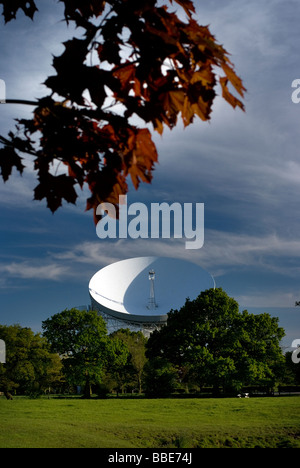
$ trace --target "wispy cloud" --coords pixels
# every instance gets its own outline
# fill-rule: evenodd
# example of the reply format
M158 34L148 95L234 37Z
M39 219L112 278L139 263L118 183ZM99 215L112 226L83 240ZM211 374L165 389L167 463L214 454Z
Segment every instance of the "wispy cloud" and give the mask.
M69 268L63 265L52 263L44 264L40 264L35 261L34 264L28 261L24 261L22 262L15 262L9 263L5 265L0 265L0 271L3 276L2 279L6 278L8 280L22 278L22 279L41 280L59 281L60 280L67 277L69 274Z
M280 238L276 234L258 237L209 230L206 234L204 248L192 251L185 249L184 239L156 240L152 239L120 240L113 242L98 241L85 242L75 245L70 249L66 249L64 252L53 254L53 260L70 264L83 264L100 268L116 261L135 256L167 256L184 259L197 263L219 275L223 274L227 270L231 270L241 267L245 268L255 267L265 271L270 271L290 276L300 273L299 261L300 255L300 241L296 239L288 240ZM285 261L287 257L294 261L285 267Z
M251 308L249 307L262 308L292 308L297 300L297 295L293 292L287 292L281 289L275 292L274 290L265 292L267 290L259 291L258 288L254 294L241 294L236 296L235 298L242 307ZM299 311L295 310L295 313L299 313ZM300 286L299 288L299 295L300 293Z
M275 234L255 236L251 235L245 235L215 231L208 231L206 235L205 245L200 254L202 261L209 267L217 270L219 274L223 274L226 269L233 269L240 266L244 268L254 267L262 271L269 271L295 277L296 274L300 274L299 260L300 256L300 243L299 239L284 239ZM289 262L286 261L289 257Z

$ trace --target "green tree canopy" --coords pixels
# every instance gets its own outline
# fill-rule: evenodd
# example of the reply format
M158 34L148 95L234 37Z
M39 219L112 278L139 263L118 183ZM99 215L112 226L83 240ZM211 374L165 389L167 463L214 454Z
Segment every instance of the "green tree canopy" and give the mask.
M60 363L59 356L51 353L46 339L39 334L35 334L30 328L23 328L19 325L8 326L0 325L0 337L6 344L6 364L0 364L0 388L8 398L12 398L10 393L14 390L18 389L23 392L29 393L44 390L50 386L55 380L60 378Z
M170 312L167 325L159 331L155 331L150 337L147 344L147 356L151 359L158 357L165 358L179 369L183 378L192 380L201 386L210 384L216 388L237 388L260 381L272 384L276 378L278 365L284 359L279 344L284 335L283 329L278 326L278 319L267 314L253 315L245 311L240 314L238 303L227 295L222 288L204 291L193 301L187 300L185 304L181 309Z
M88 399L91 395L91 386L100 382L106 365L125 361L127 357L127 351L125 346L119 342L113 342L108 338L105 320L94 311L80 311L74 308L70 310L67 309L53 316L42 323L43 333L51 345L52 350L60 354L63 359L63 369L68 381L74 385L84 385L84 394Z

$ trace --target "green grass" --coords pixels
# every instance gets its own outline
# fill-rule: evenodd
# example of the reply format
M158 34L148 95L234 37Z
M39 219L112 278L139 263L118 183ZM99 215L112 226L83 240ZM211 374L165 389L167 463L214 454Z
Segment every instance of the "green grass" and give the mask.
M103 400L57 399L40 399L34 400L19 398L9 401L0 397L0 448L170 448L227 447L300 448L300 397L285 397L238 399L112 399Z

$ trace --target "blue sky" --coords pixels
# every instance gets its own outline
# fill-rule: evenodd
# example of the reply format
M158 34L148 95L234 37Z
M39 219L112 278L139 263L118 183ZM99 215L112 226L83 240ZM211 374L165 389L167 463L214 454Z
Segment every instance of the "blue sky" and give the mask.
M195 2L198 22L208 24L219 42L231 53L231 58L247 89L245 100L246 112L235 111L219 97L215 101L211 123L204 123L199 120L184 130L180 124L172 132L165 130L163 137L154 135L159 155L159 163L156 167L153 183L129 191L128 202L205 203L205 244L200 250L186 250L182 240L147 239L108 241L100 240L97 236L91 213L84 213L86 192L81 194L76 207L67 204L53 216L43 202L33 201L33 189L37 185L30 161L23 177L15 174L6 184L0 183L0 208L1 214L0 237L0 324L19 323L40 332L42 320L64 309L89 303L88 284L91 277L98 269L114 261L141 255L166 255L190 260L202 266L214 276L216 284L237 300L241 308L254 312L267 312L278 318L287 335L284 342L287 346L300 337L300 309L293 306L300 297L300 106L291 101L293 79L300 78L300 36L299 29L300 5L298 1L274 0L208 0ZM7 98L33 99L49 93L41 83L52 73L52 56L63 52L62 42L78 34L62 22L63 8L53 0L36 3L41 8L33 23L20 13L17 21L0 25L0 78L6 80ZM5 135L14 128L14 118L30 117L30 108L14 105L0 105L0 134Z

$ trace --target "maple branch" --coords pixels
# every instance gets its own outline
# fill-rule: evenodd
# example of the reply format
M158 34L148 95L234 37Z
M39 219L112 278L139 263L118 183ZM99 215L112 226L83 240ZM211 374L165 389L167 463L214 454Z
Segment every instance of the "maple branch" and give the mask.
M19 104L33 106L37 106L40 104L36 101L25 100L17 99L6 99L5 102L5 104Z
M98 29L98 31L102 29L104 25L105 22L114 10L114 6L111 6L110 10L107 13L103 18L100 23L97 29Z
M199 25L192 15L196 11L192 0L148 0L144 2L124 0L59 0L65 7L65 20L84 31L84 36L76 37L63 43L65 49L62 55L53 57L54 76L49 76L43 84L52 91L50 95L32 100L8 99L2 103L32 106L32 119L17 119L16 134L10 133L7 139L0 135L0 174L4 181L8 180L15 167L21 174L24 167L19 152L33 156L39 182L34 191L34 198L38 200L47 199L48 206L54 213L61 205L63 199L74 204L77 196L73 186L78 183L82 187L87 184L91 193L87 201L87 210L94 208L94 219L97 224L97 206L105 201L118 206L120 194L126 194L129 188L126 180L129 175L135 188L142 182L151 183L154 166L158 160L157 151L149 130L132 125L129 118L135 115L162 135L165 126L172 130L181 116L185 128L197 117L204 121L210 120L217 82L214 67L222 69L225 75L218 80L222 88L222 97L234 108L239 107L244 110L244 104L228 90L231 84L240 97L245 97L243 83L236 73L225 49L216 42L208 27ZM0 0L6 23L15 18L20 8L26 15L32 19L36 11L35 0ZM181 6L189 18L188 22L184 22L167 7L174 2ZM67 166L66 174L57 175L62 163ZM90 97L85 96L86 89ZM120 113L118 105L122 106Z
M18 146L13 140L11 141L8 140L1 135L0 136L0 143L7 147L8 148L17 149L17 150L30 155L36 157L38 156L38 152L33 151L28 148L24 148L18 147Z

